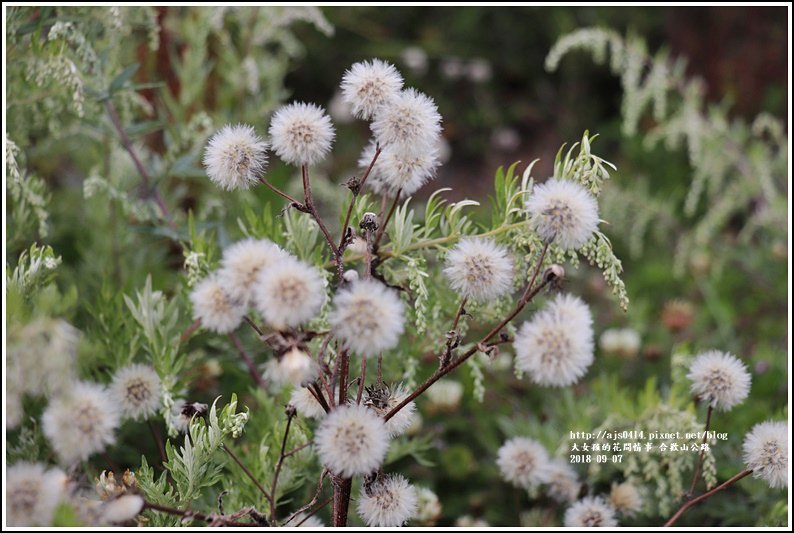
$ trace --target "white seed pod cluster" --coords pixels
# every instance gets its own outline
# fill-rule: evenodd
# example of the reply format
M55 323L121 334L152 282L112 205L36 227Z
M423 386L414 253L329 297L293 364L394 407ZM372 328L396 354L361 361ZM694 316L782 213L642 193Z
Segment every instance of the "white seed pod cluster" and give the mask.
M316 379L318 372L318 368L316 363L306 352L294 346L279 358L270 360L267 368L266 375L268 379L280 385L290 384L299 387L308 384Z
M501 471L502 478L518 488L526 489L546 483L550 480L550 459L547 452L543 446L533 439L522 437L515 437L505 442L498 451L497 458L497 465Z
M309 418L319 419L325 417L326 413L321 405L307 387L298 386L293 388L289 403L296 408L299 415Z
M513 261L506 247L499 244L489 238L464 238L454 247L447 254L444 271L453 289L460 293L461 297L467 298L480 302L488 301L504 295L512 289L513 273Z
M526 207L530 218L529 223L541 238L548 242L554 242L564 250L577 249L586 243L597 229L599 220L597 200L581 185L570 180L551 179L542 184L534 186L527 201Z
M242 301L233 299L224 288L224 284L216 272L206 277L195 285L189 295L193 310L193 319L201 321L202 327L215 333L224 334L234 331L241 324L247 308Z
M437 146L433 146L424 151L416 152L401 150L392 146L381 147L381 152L370 172L366 185L377 194L385 194L389 196L395 196L398 192L404 197L412 195L426 183L434 178L437 169L441 163L440 158L440 152ZM361 153L358 164L363 174L372 162L376 151L376 141L371 141Z
M9 466L6 472L5 493L5 509L4 516L9 527L21 527L51 526L56 508L63 499L67 497L68 479L64 472L56 468L49 469L41 463L19 462Z
M123 417L138 420L146 419L154 415L160 407L161 403L162 389L159 377L152 367L139 364L134 364L119 369L116 371L109 389L111 394L118 403Z
M715 350L711 350L698 355L690 366L687 376L692 383L691 392L714 408L721 411L728 411L745 400L749 394L751 381L751 377L744 363L733 355Z
M371 527L398 527L403 525L414 516L417 510L417 493L415 487L408 482L403 476L393 474L378 479L369 485L364 487L359 497L357 509L359 515L366 524Z
M578 501L566 510L564 517L564 527L617 527L618 525L615 509L610 505L601 497L588 496Z
M356 63L344 74L340 87L343 101L349 104L355 117L369 121L380 107L392 100L401 90L403 86L403 79L401 75L393 65L378 59Z
M631 482L626 481L622 483L613 483L608 500L609 504L620 514L627 517L631 517L641 511L643 504L643 498L638 488Z
M332 473L346 477L369 474L382 465L389 445L389 437L382 418L372 410L362 405L352 404L338 407L324 418L315 435L315 441L320 459Z
M577 473L569 463L560 459L553 459L550 463L548 478L548 495L560 503L570 503L575 501L578 497L581 487Z
M229 190L249 188L258 181L266 169L268 144L256 134L253 127L246 125L226 125L210 138L204 154L203 162L210 180L223 189Z
M586 372L593 361L594 344L593 340L592 317L588 307L580 298L567 294L559 294L544 309L536 313L531 320L524 323L520 328L513 343L516 355L515 365L518 370L526 372L534 383L545 386L567 386L577 382Z
M272 266L290 257L288 253L283 250L276 244L266 239L255 239L249 238L237 242L224 249L219 274L222 286L232 300L246 303L250 303L252 290L262 269Z
M767 482L771 488L789 488L788 473L789 455L788 457L789 429L785 422L768 421L756 425L746 436L743 445L743 457L748 468L752 470L754 476Z
M330 118L322 108L313 104L295 102L279 108L272 118L269 130L273 150L286 163L298 166L303 165L313 165L321 161L330 151L335 136L335 132Z
M254 292L254 302L258 311L269 325L279 330L298 326L307 322L319 312L325 299L324 279L318 269L306 263L293 258L288 258L280 261L262 270L257 280Z

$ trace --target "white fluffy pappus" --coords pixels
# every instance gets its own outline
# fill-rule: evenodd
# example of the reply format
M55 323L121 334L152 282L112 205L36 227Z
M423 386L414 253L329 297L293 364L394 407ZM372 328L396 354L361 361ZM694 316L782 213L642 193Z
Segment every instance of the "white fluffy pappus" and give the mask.
M435 102L428 96L412 88L400 92L377 110L371 124L371 129L376 140L383 148L392 147L404 152L415 153L423 153L434 147L441 132L441 117L438 112Z
M450 286L464 297L480 302L488 301L499 297L511 291L513 278L513 261L506 247L496 243L493 239L478 237L462 238L459 243L448 252L445 262L444 273L450 281Z
M6 473L5 492L6 496L4 516L9 527L21 527L51 526L55 510L63 498L67 496L67 489L68 479L64 472L56 468L48 469L42 463L19 462L7 467Z
M193 309L193 319L201 320L202 326L207 330L222 334L233 332L240 325L246 312L246 306L243 302L233 299L226 291L218 274L214 273L209 275L194 286L189 296Z
M642 509L643 503L643 499L641 494L637 487L632 483L627 481L622 483L614 483L612 484L608 502L617 512L624 516L630 517L637 513Z
M125 494L115 499L107 501L101 506L101 512L100 523L118 524L130 521L140 514L144 506L144 500L140 495L134 494Z
M497 453L497 463L503 479L516 487L527 489L548 482L550 473L550 459L547 452L543 446L533 439L522 437L516 437L506 441Z
M739 404L748 396L750 389L751 377L745 364L733 355L715 350L709 350L697 356L690 366L687 378L692 382L691 389L692 393L718 410L727 411Z
M785 422L767 421L754 426L752 430L747 434L743 443L743 457L747 467L753 471L753 475L766 481L771 488L788 488L788 465L789 461L788 452L789 428Z
M321 419L327 415L325 411L312 393L305 387L296 387L292 390L289 403L294 406L300 415L309 418Z
M321 423L315 435L315 441L320 459L332 473L346 477L368 474L374 471L383 463L389 444L389 438L383 420L372 410L362 405L349 404L335 408Z
M267 368L266 375L268 379L280 385L289 384L296 386L304 385L316 379L318 371L315 361L304 351L295 347L285 353L277 360L270 360Z
M334 128L330 119L322 108L313 104L295 102L284 106L277 110L271 121L269 132L273 149L280 158L287 163L298 166L303 165L312 165L321 161L330 151L335 135Z
M376 194L385 194L394 197L399 191L402 197L410 196L435 177L436 170L440 164L439 151L436 147L431 145L427 150L417 151L407 151L395 146L383 147L379 156L371 171L366 183ZM358 162L363 174L369 166L374 156L376 149L374 140L363 150Z
M366 524L371 527L397 527L401 526L414 516L417 510L417 493L415 487L411 484L401 475L392 474L376 480L371 484L363 488L359 497L357 508L359 515Z
M328 319L337 337L344 341L349 348L361 355L375 355L396 346L404 329L404 305L395 291L374 280L360 280L339 291L333 299L333 308Z
M260 271L254 287L254 304L266 322L275 329L282 329L298 326L307 322L316 316L325 301L326 296L324 279L318 269L304 262L294 258L287 258Z
M450 378L442 378L435 383L427 390L425 394L432 410L451 412L458 408L462 399L464 390L462 384L455 380Z
M555 500L561 503L569 503L577 500L581 487L577 473L569 463L560 459L553 459L550 463L548 478L548 494Z
M417 510L413 518L413 520L421 525L429 526L434 524L441 516L442 512L442 506L437 494L430 489L425 487L416 487L417 499Z
M340 86L342 93L343 100L351 105L353 113L355 117L367 120L371 119L378 108L398 94L403 86L403 78L395 67L391 64L378 59L374 59L370 61L364 61L353 64L350 69L345 72Z
M256 134L252 126L242 125L226 125L211 137L205 150L203 162L210 180L225 190L242 189L247 189L259 180L266 167L267 159L266 151L268 147L267 143Z
M94 383L78 382L73 385L70 391L50 401L42 416L42 424L43 432L62 464L70 465L78 461L87 459L92 454L103 450L116 441L115 431L120 425L120 412L117 401L105 387Z
M618 523L614 509L601 497L595 497L589 496L578 501L566 510L564 517L564 527L617 527Z
M569 180L551 179L542 184L534 186L526 204L531 226L541 238L548 242L554 242L564 250L576 249L585 244L596 230L599 222L598 207L596 200L582 185Z
M590 310L582 300L575 296L559 294L555 299L521 326L514 340L515 365L518 370L528 373L530 378L534 383L545 386L566 386L575 383L582 377L593 362L594 343Z
M261 270L289 257L289 254L274 243L266 239L254 239L250 238L239 241L224 249L219 274L222 286L232 300L249 303L251 296L251 290L255 283L257 276Z
M383 387L367 387L363 405L370 407L379 415L383 417L410 395L410 391L408 391L402 383L393 388ZM385 424L386 429L391 438L404 434L413 423L416 415L416 407L415 402L411 401L404 406L391 417Z
M162 388L159 377L152 367L139 364L133 364L117 370L110 386L109 391L118 403L123 417L137 420L146 419L154 415L161 405Z

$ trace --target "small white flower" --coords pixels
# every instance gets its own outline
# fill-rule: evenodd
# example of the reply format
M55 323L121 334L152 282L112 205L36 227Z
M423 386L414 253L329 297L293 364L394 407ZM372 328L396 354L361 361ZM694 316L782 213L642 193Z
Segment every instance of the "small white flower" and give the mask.
M463 238L447 255L445 263L444 273L450 281L450 286L462 296L480 302L488 301L499 297L507 293L512 289L513 271L513 262L506 247L498 244L491 238Z
M432 144L428 149L420 151L407 151L397 146L390 146L382 147L381 153L371 171L366 183L376 194L386 194L393 197L399 191L402 197L407 197L412 195L434 177L436 170L440 164L439 150ZM374 140L363 150L358 163L363 175L373 159L376 148Z
M441 131L441 117L433 100L424 94L412 88L402 91L376 111L371 127L375 138L383 148L390 146L405 152L416 153L425 153L434 146Z
M344 101L350 104L355 117L370 120L377 109L399 93L403 85L403 78L393 65L378 59L355 63L343 76L341 88Z
M603 497L594 497L590 496L578 501L566 510L564 517L564 527L617 527L618 523L614 509L604 501Z
M359 280L336 294L333 301L333 308L328 319L338 338L344 341L349 348L361 355L375 355L395 347L404 328L404 306L395 291L374 280Z
M333 474L348 477L369 474L382 465L389 445L389 438L383 420L372 410L362 405L354 404L336 407L321 423L315 435L315 441L320 459Z
M548 488L549 496L561 503L569 503L577 500L581 486L576 472L568 462L558 459L553 459L550 464L548 484Z
M786 422L779 422L767 421L754 426L750 433L746 435L743 445L744 460L748 468L752 470L754 477L764 479L771 488L788 488L788 448L789 430Z
M226 125L210 139L205 151L203 162L210 179L221 188L229 190L238 189L247 189L259 180L266 167L267 159L266 151L268 146L266 142L257 136L253 128L247 125Z
M105 502L101 507L101 517L99 521L103 523L116 524L130 521L140 514L144 505L144 501L141 496L133 494L127 494L118 498Z
M333 126L330 119L322 108L313 104L296 102L284 106L277 110L272 119L269 131L271 137L272 147L278 156L287 163L295 165L313 165L324 159L330 150L335 134Z
M283 525L283 527L296 527L319 528L325 527L325 524L315 515L311 516L307 518L306 513L301 512L294 517Z
M303 351L296 347L288 351L278 360L271 360L268 366L266 374L269 380L281 385L286 384L291 384L295 386L300 386L312 382L317 376L318 369L314 360Z
M232 332L239 326L246 312L246 307L243 302L234 299L227 293L219 276L215 273L208 276L194 286L190 294L190 299L193 309L193 318L201 321L202 327L214 332L223 334Z
M158 374L151 367L139 364L134 364L117 370L110 386L110 392L119 404L123 417L137 420L146 419L154 415L160 407L161 399L161 384Z
M251 291L261 270L290 257L288 253L283 250L276 244L266 239L244 239L224 249L219 275L223 288L232 300L249 303Z
M114 397L101 385L79 381L73 385L70 391L59 397L51 400L42 416L43 432L62 463L68 465L87 458L94 453L101 451L116 441L115 432L120 423L120 414L118 405Z
M710 350L699 355L691 364L687 378L692 382L691 389L692 393L708 403L713 407L721 411L727 411L739 404L748 396L750 389L751 377L744 363L733 355L715 350Z
M433 525L441 516L442 511L442 507L438 497L433 491L425 487L416 487L417 499L417 511L414 517L414 521L427 526Z
M289 257L260 271L254 289L254 303L264 319L272 328L281 329L298 326L307 322L316 316L326 299L324 279L318 269L300 260Z
M5 427L8 429L12 429L18 426L21 422L24 416L24 408L23 408L21 395L9 386L6 392L5 415Z
M5 492L6 496L4 516L9 527L21 527L51 526L54 513L57 506L66 495L67 483L67 476L58 468L48 469L40 463L19 462L7 468L6 475Z
M643 500L639 491L635 485L629 482L613 483L611 489L608 501L611 506L619 513L624 516L632 516L641 510L643 504Z
M367 526L374 527L400 527L416 514L417 506L417 496L416 489L401 475L393 474L377 480L370 485L364 487L359 497L358 506L358 513Z
M541 238L549 242L553 241L564 250L577 249L586 243L597 229L599 220L597 200L581 185L567 180L551 179L542 184L534 186L526 206L530 216L530 224Z
M381 388L375 387L371 387L367 388L367 393L364 399L364 404L371 408L381 416L385 416L411 394L401 383L392 390L386 387ZM406 432L409 427L413 424L416 413L416 407L415 402L411 401L403 407L385 423L386 430L392 438L400 435Z
M289 403L294 406L299 414L305 417L319 419L326 416L326 412L314 396L307 387L295 387L292 391Z
M528 438L516 437L507 441L498 451L497 462L502 478L519 488L527 489L548 482L550 473L549 463L550 459L544 447L538 442Z
M599 339L599 346L604 352L616 354L626 358L633 358L639 352L641 341L639 333L635 330L629 328L617 329L606 329L601 335Z
M574 296L560 294L544 309L536 313L534 317L522 325L515 337L514 346L516 355L515 365L518 370L528 373L532 382L545 386L566 386L577 382L586 372L593 361L593 343L592 318L588 307L583 301Z
M459 382L449 378L445 378L439 380L428 389L425 394L432 408L439 411L454 411L460 405L463 395L463 387Z

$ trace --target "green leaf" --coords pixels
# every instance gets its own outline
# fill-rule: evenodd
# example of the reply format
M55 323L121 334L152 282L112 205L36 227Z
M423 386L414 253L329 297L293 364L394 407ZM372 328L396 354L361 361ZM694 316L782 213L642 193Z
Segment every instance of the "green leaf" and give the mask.
M109 89L110 95L116 92L120 89L133 77L140 67L140 63L134 63L126 68L112 80Z

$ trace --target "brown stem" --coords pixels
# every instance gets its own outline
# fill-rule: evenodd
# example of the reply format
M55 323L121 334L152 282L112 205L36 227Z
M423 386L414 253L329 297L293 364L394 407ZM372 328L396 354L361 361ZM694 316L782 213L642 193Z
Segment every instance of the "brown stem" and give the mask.
M338 405L341 406L346 403L349 371L349 360L347 347L339 351L338 359L339 357L339 380L338 385L339 389L338 400Z
M292 456L309 447L314 443L310 441L309 441L295 448L284 454L285 459Z
M376 144L375 152L371 161L360 181L355 188L351 190L352 197L348 206L345 218L342 227L340 242L338 246L340 256L344 251L347 238L347 233L354 205L356 200L364 186L369 175L381 152L379 144ZM341 261L340 260L338 268L343 268ZM342 273L340 270L340 280Z
M152 436L157 446L160 457L163 464L167 462L167 458L165 450L161 436L159 432L154 424L151 419L147 421L152 435Z
M191 323L181 335L179 339L179 344L183 344L188 341L195 331L199 329L202 323L201 319L197 319Z
M105 107L109 117L121 140L123 146L131 158L142 180L143 190L141 196L143 198L152 197L161 211L162 217L166 219L172 228L176 227L172 219L172 216L162 196L157 188L152 185L152 181L147 171L135 151L131 141L124 128L121 120L111 99L109 98L105 100Z
M709 405L706 418L704 435L698 461L693 478L692 484L686 498L692 498L696 487L697 482L699 479L702 468L705 452L705 445L707 441L713 410L712 405Z
M334 489L333 498L332 527L347 527L348 510L350 501L352 485L352 479L333 476L333 483Z
M225 517L221 515L207 515L203 513L186 510L182 510L146 501L142 510L151 510L184 517L187 516L194 519L210 523L220 522L224 525L236 527L254 527L261 526L260 524L239 522Z
M461 301L453 322L452 330L457 330L458 325L460 319L465 312L465 306L467 302L467 298L465 296Z
M261 337L259 338L264 338L265 336L264 332L262 330L248 315L244 315L243 320Z
M313 383L306 388L310 391L326 413L330 412L330 407L323 394L321 389L317 383Z
M279 477L285 457L286 446L292 421L295 416L295 412L294 408L290 407L287 410L287 422L283 437L279 459L277 463L270 491L271 496L270 503L270 518L272 523L276 523L276 500L277 496L276 491Z
M332 501L333 497L329 497L303 518L296 526L299 527L310 518L325 507Z
M377 382L379 386L383 384L382 377L382 353L379 353L378 357L377 366Z
M269 501L271 500L271 496L250 470L244 465L237 455L233 453L229 447L225 444L222 444L222 448L234 461L244 472L247 476L255 485L259 490L265 497Z
M305 198L304 204L309 213L314 218L331 250L333 259L338 259L338 249L333 240L327 228L318 213L314 204L308 171L308 167L304 163L301 167Z
M678 520L683 513L691 507L709 498L718 492L723 490L749 475L753 472L751 469L746 469L731 478L713 489L699 496L684 503L678 510L664 525L664 527L670 527Z
M229 337L240 355L249 372L249 373L257 385L262 388L266 388L266 384L261 374L257 368L253 360L245 350L238 336L234 332L229 333Z
M360 374L359 379L358 390L356 399L356 403L359 404L361 403L362 396L365 384L366 373L367 369L367 360L366 355L361 355L362 361Z
M383 236L386 230L388 224L396 209L399 200L401 195L401 188L396 194L393 202L389 211L387 215L378 229L375 238L374 242L372 246L374 250L377 250L379 243Z
M263 177L259 177L259 182L270 188L274 192L290 202L292 206L301 210L304 206L299 201L288 194L282 191L273 185Z

